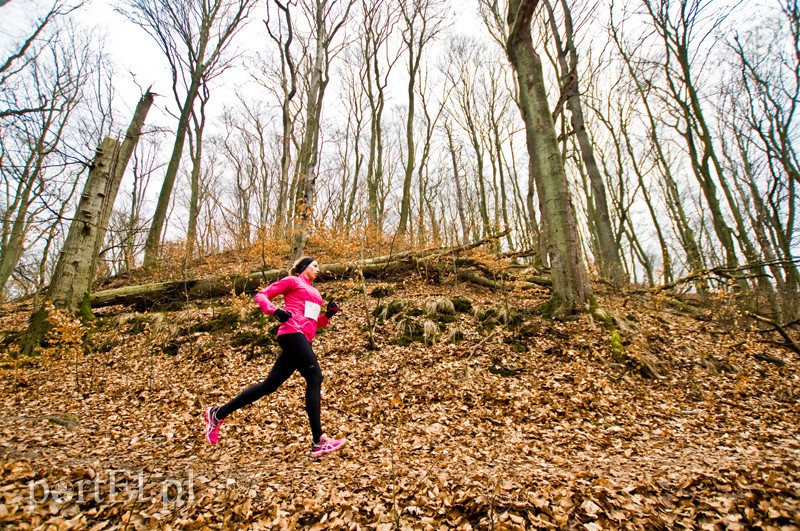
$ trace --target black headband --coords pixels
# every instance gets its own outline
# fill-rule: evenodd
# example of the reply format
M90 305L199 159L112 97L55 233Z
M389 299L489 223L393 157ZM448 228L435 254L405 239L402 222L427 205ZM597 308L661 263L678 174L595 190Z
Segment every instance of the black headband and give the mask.
M315 259L311 257L305 257L297 263L297 264L294 268L295 275L300 275L311 263L315 261Z

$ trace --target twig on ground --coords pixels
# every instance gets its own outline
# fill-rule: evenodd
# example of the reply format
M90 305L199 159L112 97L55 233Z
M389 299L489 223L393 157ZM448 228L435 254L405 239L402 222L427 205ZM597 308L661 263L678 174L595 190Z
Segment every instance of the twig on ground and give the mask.
M495 334L496 330L493 330L493 331L473 347L465 359L469 359L474 355L475 351L479 348L485 343Z
M771 319L759 315L752 312L745 312L746 315L760 322L771 325L784 339L786 343L783 345L796 353L800 354L800 348L786 331L784 326Z

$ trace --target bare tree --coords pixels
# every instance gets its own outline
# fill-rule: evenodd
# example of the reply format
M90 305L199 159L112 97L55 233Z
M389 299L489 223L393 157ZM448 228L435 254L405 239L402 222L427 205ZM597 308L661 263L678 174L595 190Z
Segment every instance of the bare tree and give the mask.
M368 221L371 227L378 230L382 229L383 210L382 205L388 187L384 165L384 125L383 120L386 101L386 91L390 76L401 55L401 47L391 47L390 38L400 17L399 5L391 0L362 0L361 7L364 18L364 28L360 36L359 45L363 63L361 78L365 89L369 107L369 138L365 180L367 189L367 207Z
M233 183L221 179L226 169L223 153L218 149L218 143L209 142L207 148L203 150L203 160L201 170L197 176L197 186L196 249L201 256L215 254L231 248L240 250L248 245L251 232L250 206L252 189L250 175L239 175L239 180Z
M25 108L34 109L46 102L42 109L15 115L8 115L0 121L0 178L4 195L0 233L0 290L4 288L24 253L34 243L29 236L32 227L70 198L61 194L67 189L74 189L74 181L67 179L59 185L56 177L70 174L70 165L82 161L83 155L75 152L68 142L71 138L71 123L75 121L89 93L87 86L97 76L99 64L88 36L77 31L69 23L54 30L59 36L53 36L45 40L43 49L31 49L36 61L23 61L24 69L15 74L14 98Z
M272 4L267 3L267 13L268 17L265 23L268 34L275 44L277 48L280 61L277 72L273 72L273 76L278 78L278 90L272 89L279 98L281 106L281 123L280 144L281 148L279 185L274 223L276 236L286 236L285 229L289 222L288 213L289 186L292 154L292 147L294 139L295 121L301 109L293 109L294 99L298 90L298 82L297 61L294 56L293 46L294 38L294 28L289 2L283 3L279 0L273 0L279 15L274 20L272 17Z
M305 129L298 153L295 174L297 178L294 213L296 220L293 242L293 257L299 257L304 251L308 235L309 223L313 212L323 99L330 79L329 72L332 59L342 50L343 46L334 44L335 37L345 24L355 0L304 0L300 6L301 11L312 31L313 46L309 46L310 74L306 96L306 104Z
M737 32L727 45L734 53L733 66L737 75L726 92L734 112L725 114L726 122L734 133L731 147L725 153L731 172L735 174L740 197L751 203L751 207L744 210L749 213L758 246L769 265L770 271L783 301L775 305L776 317L790 320L798 316L797 292L800 286L800 274L792 260L792 242L795 238L798 200L797 186L800 182L800 160L797 154L796 116L800 107L800 6L796 0L783 2L776 16L767 18L751 30ZM780 268L776 262L785 262Z
M485 108L483 104L485 73L485 64L486 48L473 38L462 36L454 36L448 42L445 63L446 67L445 74L448 82L452 88L449 114L466 135L473 150L475 173L474 181L478 191L477 206L481 221L479 239L487 235L491 229L490 212L487 198L485 168L485 144L483 140L486 128Z
M347 232L354 220L358 190L366 188L362 182L365 156L362 146L368 119L368 104L366 91L362 81L364 69L370 66L363 63L360 50L353 48L345 55L340 72L344 87L340 97L346 116L344 130L337 133L337 138L334 142L337 147L339 173L341 177L338 188L339 194L332 193L330 201L337 204L333 216L336 228Z
M669 157L665 139L661 138L657 109L650 104L657 99L652 96L654 85L638 69L624 41L619 28L612 17L610 28L610 34L629 75L629 79L632 86L631 90L637 97L640 104L647 138L651 144L649 155L655 159L655 168L661 176L657 184L662 188L667 211L673 223L680 244L684 251L689 272L700 272L705 268L695 231L685 210L673 168L673 162ZM668 263L670 272L673 265L671 261L667 262L669 254L662 246L662 257L666 268ZM633 160L638 156L633 154L633 146L626 137L626 149ZM697 289L702 295L706 290L705 284L701 279L697 284Z
M626 283L625 275L620 258L620 249L614 236L603 177L596 161L593 145L589 137L583 110L580 77L578 70L578 53L575 41L575 32L571 9L567 0L560 0L563 19L563 40L556 19L556 13L551 0L545 0L556 48L561 77L561 92L560 99L566 101L566 106L571 114L570 124L579 146L584 168L591 184L590 193L586 200L592 203L588 219L591 231L596 235L597 245L594 250L602 273L605 277L619 283Z
M145 248L144 265L152 265L158 258L162 235L175 181L180 165L186 135L195 102L204 79L207 83L230 66L231 57L227 53L236 34L243 26L257 0L180 0L176 2L168 0L126 0L124 6L118 8L119 12L146 31L154 40L167 58L172 76L172 89L179 111L175 142L159 196Z
M16 91L21 81L20 74L28 70L37 59L40 53L48 48L47 44L58 38L59 31L48 31L56 22L83 6L82 2L74 4L61 0L56 0L48 10L38 18L26 35L17 45L12 47L10 52L2 61L0 65L0 119L7 117L20 117L30 113L45 111L49 104L48 100L33 101L22 99L18 99Z
M111 274L121 274L128 273L137 266L139 258L143 250L149 222L144 215L145 198L152 176L164 167L166 163L160 164L157 157L162 140L160 131L155 130L141 136L132 155L129 174L131 179L130 184L123 190L123 194L112 214L109 222L106 246L100 257L106 256Z
M443 2L439 0L410 0L401 4L401 11L404 24L401 32L407 55L407 69L409 77L407 87L408 109L406 124L406 150L405 173L402 196L398 232L399 236L405 236L407 232L411 209L411 183L416 165L414 130L417 79L425 47L445 28L446 13Z
M230 208L236 213L238 226L234 231L237 244L245 245L253 240L251 229L256 228L260 237L268 235L268 228L279 225L275 217L284 215L277 204L279 182L282 178L281 153L271 148L272 118L261 102L250 100L239 94L235 105L227 109L223 116L224 132L215 136L214 143L222 159L219 164L226 166L225 174L231 177L234 203Z
M195 242L197 234L197 219L200 206L199 189L199 183L203 159L203 135L206 124L206 108L210 95L207 83L203 81L198 92L199 104L195 106L191 114L193 128L187 129L187 135L189 142L189 150L192 166L190 174L190 193L185 254L187 263L192 260L195 248Z
M484 132L484 142L492 166L494 194L494 227L511 228L509 212L509 195L507 191L508 173L509 166L506 159L506 154L503 147L508 139L504 136L510 129L507 124L511 121L510 106L513 100L505 89L507 85L505 81L505 70L501 64L502 57L498 57L496 61L490 58L486 72L486 85L483 101L485 102L487 127ZM510 249L515 247L513 236L510 231L505 238ZM498 239L497 246L501 245Z
M585 309L591 296L591 290L585 265L581 251L575 214L570 195L563 162L559 152L555 128L548 102L541 60L534 48L531 32L531 22L539 0L509 0L505 19L508 26L505 48L509 60L517 75L520 105L526 128L528 153L530 158L530 169L536 177L540 208L547 236L546 240L553 282L553 303L552 312L554 316L566 316ZM489 8L499 14L499 7L495 1Z
M444 103L450 90L445 86L445 93L439 102L430 101L433 99L432 88L434 83L431 79L432 74L426 67L419 72L419 80L417 88L421 110L420 126L422 135L422 151L417 167L418 201L417 243L422 244L426 240L427 229L430 229L433 234L434 241L438 241L439 231L431 205L429 184L431 154L433 147L434 135L439 121L445 109ZM430 223L426 228L425 217L429 217Z
M460 145L457 145L454 139L453 128L450 120L447 116L444 121L443 127L447 137L449 154L451 158L452 169L456 195L456 207L461 227L461 244L466 244L469 240L469 226L466 213L466 203L464 186L461 175L462 169Z
M662 42L664 59L661 65L665 86L665 97L674 110L676 131L684 138L692 169L705 198L715 233L725 253L725 265L734 269L738 264L732 229L728 225L718 195L718 186L723 188L734 216L739 209L732 201L724 172L714 144L713 134L706 118L695 73L699 61L707 60L706 56L698 55L693 46L711 37L713 31L724 21L725 13L710 13L711 3L701 0L681 0L676 3L659 0L643 4L654 28ZM739 225L737 240L748 256L752 248L744 225Z

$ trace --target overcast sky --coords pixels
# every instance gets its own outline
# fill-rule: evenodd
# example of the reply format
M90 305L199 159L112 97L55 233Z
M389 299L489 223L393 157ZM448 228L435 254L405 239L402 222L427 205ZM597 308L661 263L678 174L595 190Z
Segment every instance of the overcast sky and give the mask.
M112 59L115 66L115 104L121 115L119 119L126 122L128 113L132 113L142 91L153 83L153 91L166 97L163 101L157 101L149 119L150 123L172 120L164 111L164 106L174 107L168 65L163 55L151 37L140 28L113 10L113 6L121 4L112 0L89 0L81 10L77 20L100 35L105 35L105 51ZM0 46L7 46L24 35L30 29L34 17L53 4L44 0L0 0ZM482 31L482 25L477 16L477 0L452 0L453 30L458 33L476 34ZM257 12L251 19L245 34L236 38L241 49L253 52L268 45L263 33L263 13ZM210 112L219 113L225 102L231 100L224 89L215 91L210 102ZM246 73L240 68L235 71L225 72L224 81L228 86L240 86L242 83L230 83L238 76L246 80ZM260 7L265 5L266 0L261 0ZM395 70L405 70L401 66Z

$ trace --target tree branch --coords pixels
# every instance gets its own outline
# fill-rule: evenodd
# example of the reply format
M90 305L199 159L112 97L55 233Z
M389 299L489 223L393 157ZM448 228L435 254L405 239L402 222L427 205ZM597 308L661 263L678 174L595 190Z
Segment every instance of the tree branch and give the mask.
M747 311L744 314L760 322L762 322L771 326L784 338L785 342L783 345L798 354L800 354L800 347L791 337L782 325L773 320L754 313Z

